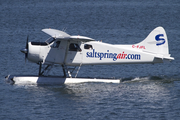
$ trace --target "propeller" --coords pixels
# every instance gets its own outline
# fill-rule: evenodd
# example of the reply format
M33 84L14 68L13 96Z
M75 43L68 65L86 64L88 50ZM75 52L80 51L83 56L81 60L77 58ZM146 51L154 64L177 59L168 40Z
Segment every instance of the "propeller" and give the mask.
M29 36L27 36L26 45L26 47L20 50L21 52L25 54L25 63L28 56L28 46Z
M26 44L26 48L27 52L25 54L25 61L27 59L28 55L28 50L29 48L28 47L29 35L27 37Z

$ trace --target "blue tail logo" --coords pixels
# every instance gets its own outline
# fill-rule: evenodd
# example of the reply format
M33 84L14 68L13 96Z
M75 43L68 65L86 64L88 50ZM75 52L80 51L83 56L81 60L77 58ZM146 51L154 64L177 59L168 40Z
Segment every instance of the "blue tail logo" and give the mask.
M156 41L157 41L156 45L158 46L164 44L165 43L165 39L163 37L165 36L163 34L159 34L155 36Z

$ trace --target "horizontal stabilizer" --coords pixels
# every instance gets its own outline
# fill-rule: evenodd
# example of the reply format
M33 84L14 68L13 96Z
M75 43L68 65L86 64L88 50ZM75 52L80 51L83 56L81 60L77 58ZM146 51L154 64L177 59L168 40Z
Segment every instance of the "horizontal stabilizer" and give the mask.
M170 57L166 56L168 57L159 56L154 57L157 58L164 60L169 60L170 61L174 60L174 58L169 56Z

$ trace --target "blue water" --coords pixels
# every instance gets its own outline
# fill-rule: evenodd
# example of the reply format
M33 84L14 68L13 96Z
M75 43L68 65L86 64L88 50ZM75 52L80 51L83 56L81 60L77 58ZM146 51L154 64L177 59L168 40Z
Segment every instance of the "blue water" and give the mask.
M180 60L179 49L180 27L180 0L175 0L171 1L167 0L155 1L157 0L126 0L108 0L104 1L72 0L33 0L29 1L19 0L14 1L10 0L0 0L0 56L0 108L0 119L6 120L33 119L41 120L50 119L56 120L67 119L93 120L118 119L165 119L178 120L180 117ZM25 47L27 34L29 37L30 41L45 41L49 36L40 31L44 28L66 29L66 32L71 35L81 35L85 36L108 43L115 44L133 44L142 41L156 26L164 26L168 37L170 54L176 59L170 63L156 64L155 65L149 64L113 65L82 66L78 75L80 77L113 78L121 78L124 82L118 84L96 83L87 83L63 85L33 85L35 84L11 85L5 82L4 77L10 74L30 74L34 75L38 73L38 65L28 62L25 65L24 55L19 50ZM62 68L55 67L51 73L53 75L62 75Z

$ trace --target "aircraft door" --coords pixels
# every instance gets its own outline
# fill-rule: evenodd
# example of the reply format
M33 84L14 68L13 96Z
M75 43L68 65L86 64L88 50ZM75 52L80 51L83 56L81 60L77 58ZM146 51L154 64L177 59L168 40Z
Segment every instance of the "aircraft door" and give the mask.
M65 54L67 41L63 41L65 40L61 41L55 41L57 42L53 44L57 47L54 48L57 48L56 53L56 55L55 62L61 64L64 62L64 58Z
M78 64L76 65L81 64L82 60L83 52L81 48L80 49L81 42L73 42L69 43L69 45L67 57L67 64Z
M66 45L64 44L67 44L63 42L65 41L55 41L50 45L48 45L49 51L46 50L48 49L41 49L41 53L42 52L46 51L47 55L46 54L45 62L52 63L52 64L54 63L58 64L62 64L64 60L65 51L66 49Z

